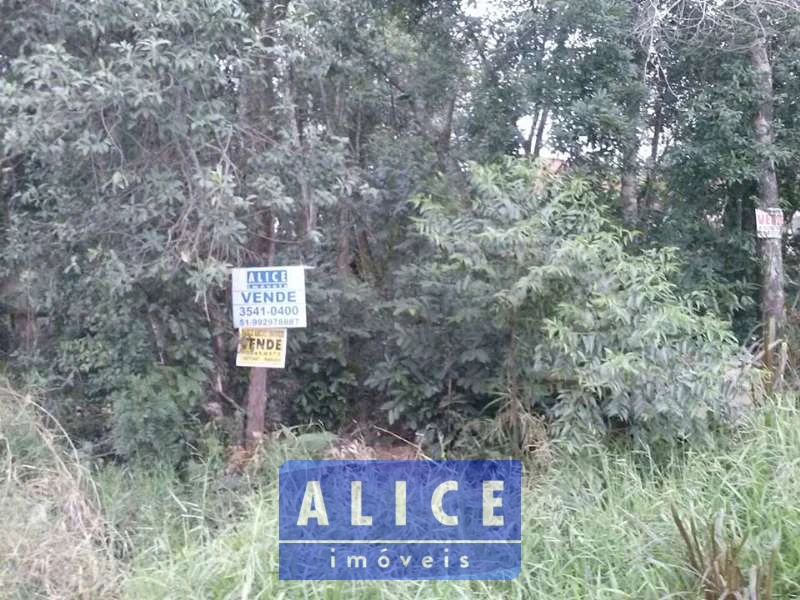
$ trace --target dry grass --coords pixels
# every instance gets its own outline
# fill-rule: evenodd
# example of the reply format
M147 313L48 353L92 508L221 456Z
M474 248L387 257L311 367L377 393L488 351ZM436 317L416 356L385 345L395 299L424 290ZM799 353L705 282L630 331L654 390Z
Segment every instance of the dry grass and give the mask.
M45 598L57 600L71 598L116 598L123 573L120 563L113 556L112 535L102 515L96 490L90 476L77 458L77 454L56 422L31 397L17 394L4 385L0 389L0 550L0 589L6 598ZM43 418L53 424L53 431L42 424Z
M322 458L328 460L431 460L423 452L420 446L411 442L392 432L379 427L374 428L394 439L389 445L369 445L361 434L340 437L335 444L323 451Z
M344 439L323 453L323 458L329 460L419 460L427 458L413 445L402 445L379 447L367 445L363 440L356 438L351 439Z
M770 558L766 566L754 566L749 569L747 578L743 573L740 563L740 555L747 538L747 533L737 542L726 538L723 525L724 515L720 512L709 525L705 549L698 528L693 518L688 519L688 527L673 505L671 509L672 516L687 550L688 564L704 591L703 599L708 600L770 600L772 596L775 560L778 546L774 545Z

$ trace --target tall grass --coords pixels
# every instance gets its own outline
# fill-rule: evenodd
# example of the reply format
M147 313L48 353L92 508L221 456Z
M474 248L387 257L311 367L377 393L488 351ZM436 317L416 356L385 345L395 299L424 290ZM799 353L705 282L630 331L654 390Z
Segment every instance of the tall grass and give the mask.
M726 540L747 540L735 558L743 574L758 566L767 571L775 547L773 598L800 598L800 413L793 405L771 405L753 413L738 435L720 435L717 448L703 451L689 448L657 460L647 454L599 446L585 448L581 456L557 455L547 472L533 471L525 480L523 504L523 571L517 579L509 582L286 582L278 580L277 468L286 458L307 458L316 453L298 437L288 436L259 455L260 462L243 475L225 473L220 456L195 464L180 477L165 468L131 469L107 466L95 476L100 499L95 502L90 484L70 479L93 509L94 526L76 536L68 526L51 540L45 528L36 529L31 537L24 510L4 513L0 528L0 561L0 579L25 598L24 589L47 590L35 558L52 545L75 547L75 561L88 560L91 567L74 568L68 578L85 580L86 597L120 597L140 599L239 598L302 598L331 600L340 598L433 599L503 598L596 599L703 598L704 590L672 515L672 506L686 523L693 521L706 532L710 523L724 523ZM24 497L29 513L39 500L21 484L27 479L18 473L1 493ZM36 443L25 461L32 463L47 459L51 452ZM70 523L68 509L48 511L50 523ZM106 573L115 584L102 592L93 573ZM113 541L114 558L97 538L97 530ZM61 567L50 576L69 571Z
M124 571L123 565L112 556L113 533L107 526L96 491L86 469L82 467L68 441L58 430L44 427L41 420L47 414L30 396L19 395L4 384L0 388L0 598L34 599L117 598Z
M774 598L800 598L800 414L794 407L772 406L753 415L743 431L734 438L721 437L718 449L702 452L690 450L657 461L651 456L600 447L587 448L581 457L559 457L543 477L526 479L523 512L523 573L512 582L280 582L277 577L277 491L273 474L286 456L303 456L302 448L274 449L266 455L259 488L247 494L238 518L213 535L196 513L201 505L196 501L173 514L194 525L182 535L139 550L126 590L134 598L387 598L398 599L426 598L631 598L700 598L704 590L690 565L685 546L671 514L673 504L685 518L704 524L714 521L722 510L736 538L749 537L738 558L744 571L768 563L776 542L780 544L776 566ZM180 504L161 491L164 502L176 509Z

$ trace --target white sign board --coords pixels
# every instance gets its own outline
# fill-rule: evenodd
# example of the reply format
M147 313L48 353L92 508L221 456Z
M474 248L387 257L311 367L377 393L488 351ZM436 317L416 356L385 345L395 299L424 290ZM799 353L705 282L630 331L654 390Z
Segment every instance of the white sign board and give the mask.
M758 209L755 210L756 215L757 235L758 238L776 238L780 239L782 237L784 220L782 210L778 208L770 208L766 210Z
M302 328L307 327L305 289L305 267L301 266L279 267L237 268L232 270L232 301L234 326L239 329L247 327L258 328Z

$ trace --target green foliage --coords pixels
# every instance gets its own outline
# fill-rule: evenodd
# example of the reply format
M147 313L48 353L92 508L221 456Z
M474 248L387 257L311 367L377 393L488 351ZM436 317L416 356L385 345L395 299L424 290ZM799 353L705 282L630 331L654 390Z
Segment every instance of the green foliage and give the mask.
M468 43L456 32L467 26L456 4L384 10L373 2L296 2L287 11L230 3L160 3L142 0L120 6L115 2L66 2L8 25L29 36L23 52L11 54L1 82L0 127L4 179L0 190L9 208L1 273L17 286L4 296L25 313L41 316L35 325L42 333L30 348L20 343L13 361L22 370L37 370L53 389L54 404L69 430L130 457L189 436L198 407L211 400L233 409L218 389L236 402L245 392L246 372L232 369L235 333L228 319L229 267L265 263L272 246L274 263L319 265L309 283L313 327L294 335L282 402L285 409L276 419L345 422L356 413L371 415L370 394L361 384L382 352L370 339L391 326L380 314L365 322L395 266L407 259L405 200L448 162L441 122L467 69ZM167 372L184 374L199 384L176 391ZM173 427L167 442L161 431Z
M679 499L690 523L725 509L735 531L758 538L735 555L684 534L698 572L718 558L725 581L740 588L739 564L766 564L755 556L777 522L787 527L775 564L775 594L796 597L800 550L793 509L798 422L793 408L776 412L744 441L718 436L709 455L683 457L670 468L592 443L616 437L644 442L649 452L704 438L728 412L737 339L750 345L760 318L755 300L760 278L753 218L764 155L774 160L785 214L800 207L797 99L800 94L800 15L784 2L758 2L772 66L774 141L765 148L755 144L753 121L761 97L746 53L753 40L749 1L691 22L708 2L655 5L617 0L543 0L499 3L480 17L471 2L371 0L170 0L61 0L32 11L25 2L0 2L0 345L9 373L48 388L46 405L85 450L138 463L132 471L105 469L104 508L127 539L117 551L133 572L130 596L485 597L658 597L694 591L667 507ZM550 477L533 481L526 497L526 571L513 583L275 584L274 471L281 458L315 456L331 435L315 432L296 435L291 426L351 427L354 421L409 430L433 457L530 455L551 458L550 435L584 456L560 457ZM21 585L18 597L93 590L116 584L119 565L106 553L109 532L81 477L36 424L0 393L1 548L14 558L0 562L0 587ZM268 421L282 432L243 476L224 472L222 429L238 434L249 373L233 367L236 335L229 318L229 268L267 263L308 265L309 328L289 333L287 368L270 378ZM538 114L544 117L545 150L565 153L567 175L549 179L524 160L494 161L526 151ZM621 228L612 217L622 171L638 190L638 233ZM788 297L798 295L797 240L785 244ZM796 346L797 302L792 303L787 340ZM156 454L169 464L141 472Z
M365 306L375 297L369 285L339 279L317 270L310 279L307 291L307 298L310 306L328 306L327 310L314 312L309 329L292 332L289 338L289 353L287 365L295 377L303 383L292 403L289 420L302 423L321 422L331 429L347 424L348 419L363 412L370 415L372 399L364 395L361 383L367 370L364 365L369 364L371 348L376 344L370 340L378 325L365 311Z
M448 413L477 414L500 392L521 403L527 411L541 411L551 417L556 434L577 443L621 429L644 441L702 438L716 418L726 414L726 396L721 383L735 353L735 341L728 324L715 315L704 293L681 294L673 280L679 268L673 249L635 251L630 245L632 234L613 225L597 194L578 176L549 181L538 178L536 168L525 161L510 161L494 167L472 167L471 192L467 197L420 198L418 228L432 248L427 261L400 271L404 294L387 305L398 321L389 339L392 349L386 361L376 367L370 380L392 398L384 407L392 418L427 419L448 419Z
M21 357L20 364L40 369L62 392L58 411L72 431L96 441L112 428L107 418L113 413L114 447L128 457L145 448L164 450L174 445L186 422L184 412L203 398L204 384L213 373L210 340L217 331L212 316L220 289L227 279L229 263L247 242L246 191L234 181L225 148L237 126L230 76L221 66L248 63L261 52L245 42L248 27L232 3L170 3L161 8L151 3L67 2L40 17L38 34L11 64L10 76L3 79L0 106L3 151L17 163L17 175L9 202L12 218L6 223L4 265L11 274L28 273L28 310L45 318L37 353ZM187 374L195 384L178 385Z
M756 241L754 237L743 235L741 231L732 231L722 226L716 226L698 214L698 208L688 203L693 201L687 198L687 205L677 205L662 213L653 213L643 227L647 234L639 241L642 245L657 248L668 244L676 248L680 259L679 269L675 279L678 288L684 295L700 289L709 291L708 300L716 313L731 321L734 332L740 342L748 342L760 319L758 303L758 287L754 282L759 280L760 270L756 253Z
M0 232L0 330L13 371L48 385L51 406L71 432L98 448L130 457L157 451L175 453L217 406L238 427L248 373L233 367L236 335L229 319L229 268L267 263L309 265L310 328L290 334L288 368L271 381L270 425L323 421L330 429L357 421L384 420L420 434L443 454L485 440L484 452L522 451L539 443L538 416L574 443L620 429L642 440L701 438L711 420L726 411L720 377L733 351L730 330L747 343L758 322L752 210L760 166L751 128L758 95L741 46L707 44L732 39L725 27L707 26L703 44L686 36L677 14L660 24L661 39L642 45L648 15L623 0L505 2L481 17L467 3L348 0L265 2L63 1L44 11L24 11L18 3L4 3L0 29ZM775 159L785 208L800 206L792 165L796 162L796 15L770 13L775 94ZM564 151L575 177L547 183L519 161L467 169L468 164L521 153L536 127L520 134L519 123L544 114L545 151ZM621 167L638 176L641 237L619 229L611 218ZM653 153L647 165L630 157L649 142ZM177 388L178 374L194 383Z
M202 371L196 369L194 373L184 373L173 367L154 368L144 376L136 375L129 376L122 389L112 395L113 409L113 430L114 450L122 456L136 458L157 455L175 463L185 455L186 448L184 439L189 412L201 394L203 386Z

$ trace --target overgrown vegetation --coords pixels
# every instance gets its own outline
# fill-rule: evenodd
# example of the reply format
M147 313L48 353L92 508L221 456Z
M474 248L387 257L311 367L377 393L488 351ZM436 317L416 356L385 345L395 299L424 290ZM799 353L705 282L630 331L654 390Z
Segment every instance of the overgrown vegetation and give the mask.
M800 416L791 402L800 387L797 231L757 236L756 208L790 217L799 207L800 0L421 0L41 0L0 2L0 367L12 380L0 394L0 594L15 598L354 597L660 598L672 594L763 598L800 596L796 467ZM525 561L520 577L512 583L281 584L276 581L275 473L282 458L307 456L358 458L522 458L527 466ZM308 328L289 331L285 370L234 368L238 334L230 317L230 269L267 264L307 266Z
M4 381L0 394L0 521L0 587L3 597L16 600L31 598L66 599L116 596L121 588L125 568L113 554L115 533L108 526L94 481L85 464L81 463L69 440L30 395L16 394Z
M643 442L704 439L710 423L723 421L732 396L751 382L747 376L731 389L725 389L725 372L736 367L736 341L728 324L715 315L706 292L681 293L674 279L681 269L673 249L636 250L632 233L613 224L602 198L585 179L577 176L546 181L530 164L511 160L495 167L472 167L469 191L462 197L427 197L418 199L420 233L432 248L427 262L402 268L397 275L404 296L388 304L396 323L388 338L403 361L391 360L375 366L369 381L383 384L390 418L425 423L449 408L462 418L477 414L496 397L518 408L518 414L547 414L555 435L577 447L614 431L624 432Z
M700 532L694 520L690 520L688 526L672 507L673 519L687 548L689 565L703 588L705 600L721 598L767 600L772 599L774 559L779 548L776 542L767 564L763 567L755 566L747 570L747 575L743 575L743 570L739 562L747 536L738 541L726 539L724 513L720 512L708 527L707 538Z
M756 0L703 12L703 0L666 5L610 0L499 2L484 14L460 1L329 0L168 2L60 0L37 12L11 1L0 8L0 189L3 208L1 265L4 356L20 379L47 387L46 404L87 452L129 460L168 456L176 466L205 444L239 444L247 423L266 413L268 428L322 421L329 430L376 425L425 442L436 456L475 446L473 431L495 431L494 443L483 454L530 451L543 427L580 445L614 433L646 443L702 438L726 410L733 365L759 362L734 346L758 344L758 251L778 259L791 242L756 244L752 208L764 173L777 172L784 209L796 206L794 98L798 49L792 1ZM290 332L287 368L274 377L248 420L244 400L264 375L233 368L237 334L230 318L229 268L267 263L308 265L309 328ZM767 64L757 65L750 53L768 38ZM787 290L792 291L796 264L787 250ZM780 267L769 283L769 298L778 301ZM772 359L772 344L766 357L770 365L795 361L791 352ZM751 11L765 15L762 31L752 26ZM777 335L785 320L769 305ZM752 128L756 115L769 131Z
M213 455L204 462L192 462L181 479L164 463L144 469L109 464L89 474L74 454L54 446L54 434L39 423L43 413L26 397L5 389L0 396L3 477L0 488L3 535L0 545L0 580L5 598L262 598L302 596L312 598L564 598L627 598L700 597L706 589L722 592L711 570L716 562L727 584L747 586L757 570L761 594L771 585L774 599L800 595L800 521L796 500L800 487L794 469L800 460L800 411L793 405L768 405L751 414L736 437L719 436L714 451L671 452L661 457L598 445L585 447L580 456L556 450L545 468L526 469L523 516L523 572L513 582L279 582L277 578L277 466L286 459L316 457L330 444L330 436L287 432L239 469L228 469L223 455ZM723 513L730 536L715 516ZM675 526L673 507L686 531ZM684 544L688 532L694 559Z

